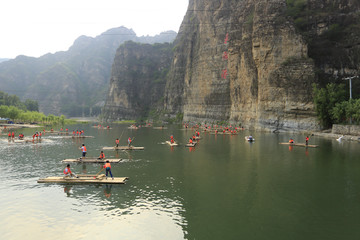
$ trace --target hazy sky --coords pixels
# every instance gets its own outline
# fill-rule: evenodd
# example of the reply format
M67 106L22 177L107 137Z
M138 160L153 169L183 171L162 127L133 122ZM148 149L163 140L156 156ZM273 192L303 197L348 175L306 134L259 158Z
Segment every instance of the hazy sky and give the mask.
M138 36L147 35L156 35L163 31L170 30L178 31L181 23L185 15L189 0L2 0L0 3L0 58L13 58L19 55L38 57L47 53L67 50L73 43L76 38L82 35L93 37L97 36L109 29L122 26L133 29Z

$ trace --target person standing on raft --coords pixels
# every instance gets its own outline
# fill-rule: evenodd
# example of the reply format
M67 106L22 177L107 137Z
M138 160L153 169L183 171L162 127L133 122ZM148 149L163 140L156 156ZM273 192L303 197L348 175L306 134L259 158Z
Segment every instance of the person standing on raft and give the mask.
M114 178L111 171L111 165L109 161L108 159L103 167L104 169L105 167L106 173L106 180L109 172L110 174L110 175L112 178L113 180Z
M132 146L131 145L132 140L130 136L128 139L128 147Z
M85 158L87 151L85 144L82 144L81 151L82 149L82 158Z
M309 137L307 136L305 140L306 140L306 145L308 145Z
M67 167L65 168L63 172L65 175L65 177L70 177L75 176L73 177L79 178L76 174L72 173L71 169L70 168L70 164L67 164Z
M119 145L119 140L118 137L115 141L116 145L117 148Z

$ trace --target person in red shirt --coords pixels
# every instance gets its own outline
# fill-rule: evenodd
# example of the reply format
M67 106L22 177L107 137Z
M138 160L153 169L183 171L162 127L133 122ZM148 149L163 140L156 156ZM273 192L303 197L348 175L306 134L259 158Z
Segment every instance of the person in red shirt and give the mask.
M105 159L105 154L103 152L102 150L98 159Z
M110 175L112 178L113 180L114 178L111 172L111 165L108 159L103 167L104 169L105 167L106 173L106 179L108 175L109 172L110 174Z
M85 158L87 151L85 144L82 144L82 147L80 148L82 151L82 158Z
M119 139L117 139L115 140L116 146L117 148L119 145Z
M64 170L63 172L65 176L66 177L70 177L75 176L73 177L79 178L76 174L72 173L71 169L70 168L70 164L67 164L67 166Z

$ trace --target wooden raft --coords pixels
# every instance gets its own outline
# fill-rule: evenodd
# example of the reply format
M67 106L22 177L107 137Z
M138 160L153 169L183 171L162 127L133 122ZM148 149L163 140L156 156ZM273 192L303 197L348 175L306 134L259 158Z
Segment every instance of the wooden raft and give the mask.
M36 182L41 183L62 183L81 184L125 184L125 183L128 178L129 177L114 177L114 179L113 180L110 176L106 178L105 174L100 174L102 175L78 175L79 178L71 177L53 177L41 178Z
M166 141L167 144L171 146L178 146L178 144L176 142L172 143L170 141Z
M296 143L282 142L284 143L280 143L278 144L287 145L296 146L305 147L316 148L319 146L317 145L308 145L300 143Z
M140 147L130 146L131 147L125 146L114 147L116 146L112 147L103 147L102 150L144 150L144 147Z
M216 132L218 133L214 132L210 132L210 134L215 135L237 135L237 133L225 132L225 133L221 131Z
M166 129L168 128L166 127L153 127L153 129L161 130Z
M109 161L111 163L117 163L121 161L123 159L106 159L90 158L84 158L82 159L79 158L75 159L66 159L61 162L68 162L66 163L70 162L85 163L106 163L104 162Z
M249 141L247 142L251 142L255 141L255 138L251 138L250 140L249 136L245 136L245 140Z
M184 146L186 147L195 147L196 143L192 143L192 144L189 143Z

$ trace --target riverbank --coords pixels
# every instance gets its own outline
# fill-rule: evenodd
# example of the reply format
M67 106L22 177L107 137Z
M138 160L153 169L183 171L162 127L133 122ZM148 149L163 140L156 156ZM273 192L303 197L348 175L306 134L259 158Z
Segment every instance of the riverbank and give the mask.
M331 130L324 130L326 131L318 132L312 132L311 136L318 136L326 138L336 139L340 139L338 138L342 137L341 140L352 141L360 141L360 136L356 135L352 135L338 134L332 133Z

